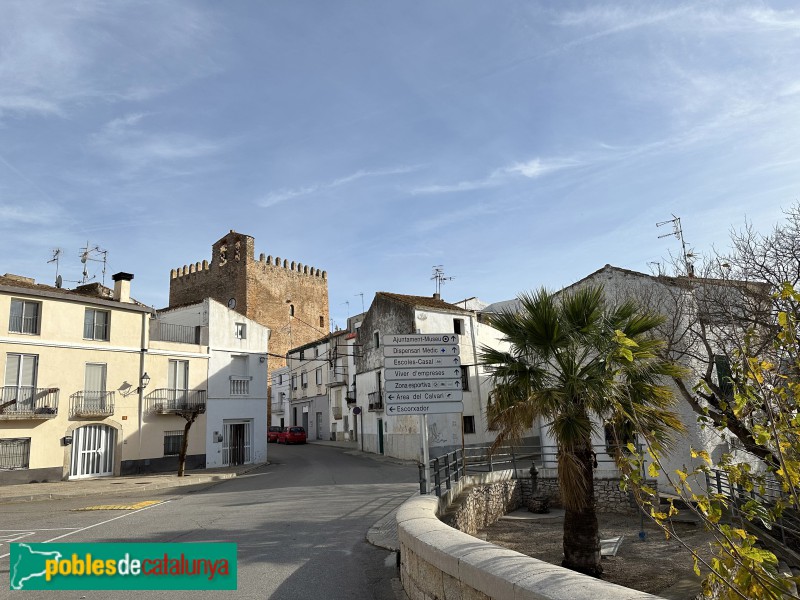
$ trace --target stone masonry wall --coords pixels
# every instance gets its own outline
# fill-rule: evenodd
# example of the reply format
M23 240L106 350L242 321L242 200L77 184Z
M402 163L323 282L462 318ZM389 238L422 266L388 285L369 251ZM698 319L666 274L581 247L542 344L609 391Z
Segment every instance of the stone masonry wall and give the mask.
M519 508L528 506L533 494L533 482L528 477L475 486L467 489L451 504L441 518L448 525L470 535L475 535L479 529L487 527L504 515ZM619 489L619 479L596 479L594 483L597 509L601 513L636 513L637 509L629 493ZM537 493L545 493L551 497L550 507L561 507L560 497L557 480L553 478L538 478Z
M198 302L209 296L227 306L232 299L237 311L270 329L268 371L272 371L285 365L285 360L274 356L284 356L290 349L321 338L330 331L327 272L312 266L262 254L255 260L254 239L246 235L232 231L212 245L211 261L203 261L171 271L169 307Z

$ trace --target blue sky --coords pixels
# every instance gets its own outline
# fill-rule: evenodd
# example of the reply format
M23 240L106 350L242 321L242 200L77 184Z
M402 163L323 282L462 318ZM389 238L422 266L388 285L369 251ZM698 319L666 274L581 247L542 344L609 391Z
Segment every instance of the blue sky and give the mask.
M472 296L496 302L537 286L562 287L609 263L641 271L680 247L654 224L679 215L687 242L700 254L726 246L730 229L748 219L765 232L800 195L800 12L791 2L531 2L519 0L349 1L125 2L2 0L0 51L0 270L54 282L53 248L64 249L59 270L66 281L80 278L79 249L87 243L108 250L108 272L134 272L134 296L159 308L167 302L170 269L209 258L211 244L231 229L254 236L257 253L276 255L328 270L332 320L341 324L378 290L427 295L433 293L432 266L441 264L449 277L442 294L450 302Z

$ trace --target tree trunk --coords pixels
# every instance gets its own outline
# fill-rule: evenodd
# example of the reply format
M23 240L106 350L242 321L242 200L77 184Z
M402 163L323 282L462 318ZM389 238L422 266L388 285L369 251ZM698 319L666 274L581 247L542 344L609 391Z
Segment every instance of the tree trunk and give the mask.
M580 474L583 481L582 490L583 498L577 507L565 502L565 514L563 540L564 558L562 562L563 567L595 577L601 577L603 572L601 561L599 531L594 494L593 473L595 458L590 445L576 450L575 454L581 467Z
M185 472L185 464L188 447L188 438L191 427L197 417L197 413L193 412L190 416L184 416L187 422L184 428L184 432L179 458L178 472L177 477L183 477Z

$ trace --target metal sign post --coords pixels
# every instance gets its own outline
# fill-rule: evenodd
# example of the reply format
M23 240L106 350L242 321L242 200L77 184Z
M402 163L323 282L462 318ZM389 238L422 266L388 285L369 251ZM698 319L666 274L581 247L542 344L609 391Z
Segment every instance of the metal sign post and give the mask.
M420 417L420 421L422 445L423 462L424 466L425 488L425 493L426 495L430 493L430 463L428 441L428 419L427 414L422 414Z
M425 495L431 492L428 428L428 414L463 413L463 383L461 378L459 337L455 334L444 333L440 334L408 334L386 335L383 339L384 371L385 381L383 395L388 417L418 414L422 449L422 462L424 466Z

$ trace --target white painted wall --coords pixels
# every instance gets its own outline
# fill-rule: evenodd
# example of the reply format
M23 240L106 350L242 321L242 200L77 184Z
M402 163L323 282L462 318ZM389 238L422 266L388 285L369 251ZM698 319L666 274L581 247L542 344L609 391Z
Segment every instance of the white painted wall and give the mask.
M290 387L290 371L289 367L283 367L272 372L272 408L271 421L270 425L280 426L282 418L285 426L289 425ZM276 410L279 406L281 410Z
M206 299L200 303L163 312L158 315L161 322L185 325L208 325L209 346L208 379L208 401L206 415L206 468L223 466L222 441L225 421L244 421L252 424L251 435L251 462L264 462L267 458L267 356L269 329L211 299ZM232 395L231 379L240 376L233 372L234 357L245 358L248 393L244 395ZM244 337L237 337L237 324L244 324Z

